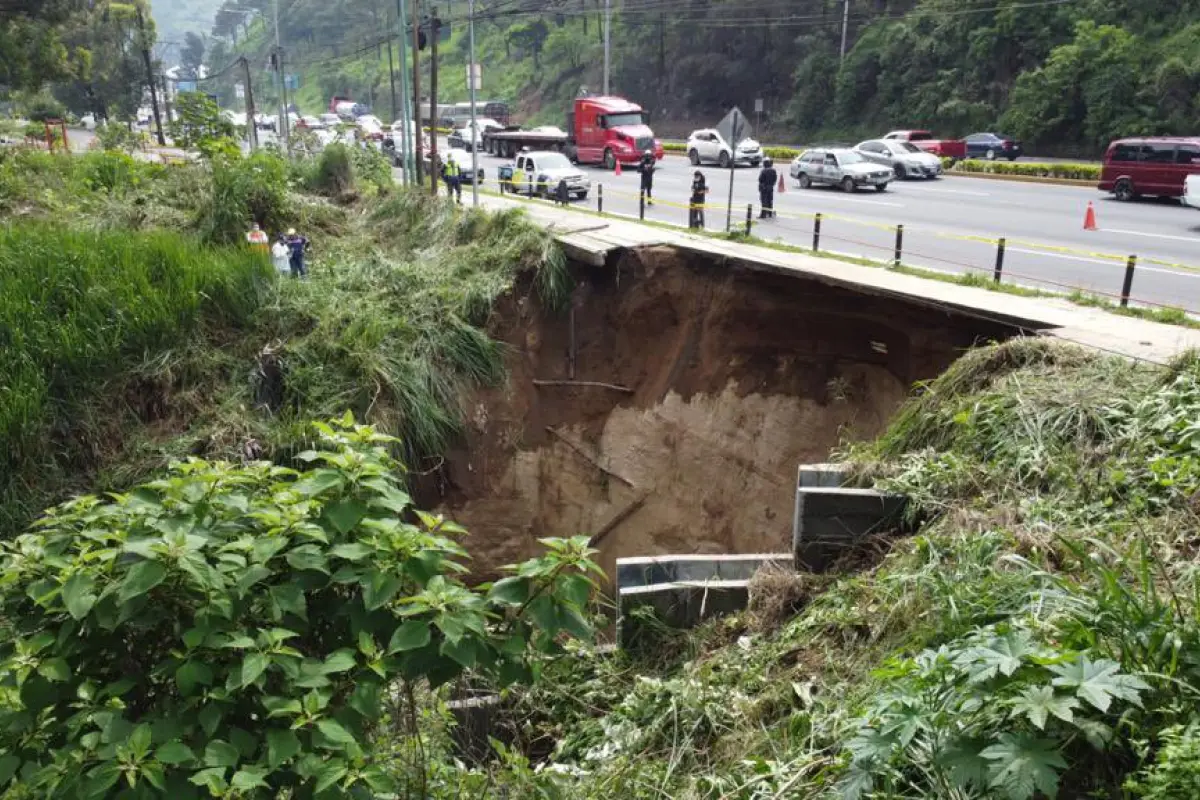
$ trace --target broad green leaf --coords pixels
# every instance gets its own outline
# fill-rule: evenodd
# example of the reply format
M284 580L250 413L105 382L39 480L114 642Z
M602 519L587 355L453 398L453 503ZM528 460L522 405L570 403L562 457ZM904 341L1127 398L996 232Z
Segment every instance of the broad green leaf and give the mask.
M986 742L974 739L960 739L956 738L951 740L943 750L935 754L935 763L950 774L955 783L961 786L972 786L978 789L985 789L988 784L989 764L980 754Z
M496 603L513 607L519 607L529 599L531 583L528 578L517 576L500 579L492 587L488 595L489 600Z
M357 655L355 651L348 648L342 648L331 654L323 663L320 669L321 673L326 674L331 674L343 672L353 669L357 666Z
M440 649L441 654L450 658L468 670L474 668L478 659L475 639L467 636L457 641L452 641L448 639L443 640Z
M249 791L258 788L268 788L265 779L268 770L259 767L246 766L234 774L230 782L230 788L236 790Z
M208 704L199 713L197 717L199 723L206 734L211 737L214 733L222 720L223 712L221 708L215 704Z
M594 587L592 581L584 575L576 573L565 576L560 581L562 595L565 600L579 609L586 608Z
M363 599L365 608L369 611L373 611L389 603L404 585L403 579L399 576L386 574L379 571L373 571L364 582L363 589Z
M388 654L417 649L425 646L431 641L431 631L429 623L422 620L413 619L405 622L398 627L391 638L388 647Z
M285 557L288 564L296 570L310 570L329 574L326 556L318 546L310 544L306 544L289 551Z
M52 658L44 661L39 664L37 670L39 674L51 681L60 683L68 681L71 676L71 671L68 662L63 658Z
M1065 722L1073 722L1073 710L1079 707L1079 702L1072 696L1057 695L1051 686L1038 686L1036 687L1026 687L1022 694L1010 701L1014 711L1019 714L1023 714L1040 730L1044 729L1048 716L1052 715Z
M208 665L198 660L190 660L181 665L176 671L175 678L177 685L184 696L191 696L197 687L202 685L206 686L211 685L213 678L212 670Z
M325 508L325 514L336 529L342 534L346 534L353 530L365 516L368 510L366 506L355 500L347 499L330 505Z
M227 768L223 767L210 767L197 772L188 779L191 784L207 788L212 796L219 797L223 795L228 786L224 776Z
M270 662L268 656L260 652L250 652L244 657L240 670L240 686L245 687L254 684L267 668Z
M186 648L190 650L198 648L204 641L207 637L209 632L206 628L196 627L189 629L181 636Z
M551 636L559 631L559 618L553 600L549 595L543 594L532 601L526 608L527 613L532 617L537 626Z
M295 732L289 729L269 729L266 734L268 755L268 763L272 771L287 762L301 751L301 743Z
M980 753L981 757L991 762L989 787L1002 791L1010 800L1030 800L1038 790L1050 798L1057 794L1059 772L1067 768L1067 763L1058 750L1055 742L1022 734L1001 733L996 743L986 748Z
M313 497L336 487L342 487L347 479L339 471L328 469L321 469L311 473L293 485L293 490L304 497Z
M381 712L381 689L379 684L364 680L358 682L348 704L353 709L369 721L373 721L379 717Z
M0 757L0 786L7 785L16 773L22 761L16 755L10 754L6 754Z
M320 720L317 724L317 729L331 742L340 745L352 745L357 744L355 737L338 722L329 718Z
M165 580L167 569L161 562L144 560L134 565L130 569L121 585L118 598L122 603L145 594Z
M1113 698L1123 699L1138 707L1142 707L1140 692L1150 689L1148 685L1136 677L1120 673L1120 664L1104 658L1093 663L1086 655L1081 655L1077 661L1067 664L1049 666L1050 670L1058 676L1051 681L1054 685L1074 690L1077 696L1101 711L1107 711Z
M166 743L158 748L155 754L156 759L164 764L175 765L190 763L196 760L195 753L185 744L177 740Z
M330 550L330 555L351 561L359 561L369 556L375 552L373 548L358 542L337 545Z
M237 765L240 757L239 750L231 744L220 739L216 739L209 742L205 749L204 758L205 765L211 767L233 767Z
M273 602L277 605L281 612L294 615L302 619L307 619L307 611L306 602L303 590L297 583L287 583L271 587L269 591Z
M117 782L122 774L119 765L115 762L107 762L90 771L82 789L84 797L91 798L98 798L106 796L108 792Z
M316 783L314 789L318 794L333 786L336 782L340 780L347 774L348 770L343 761L339 759L332 759L324 764L316 771Z
M94 582L91 577L81 572L75 572L62 586L62 597L68 613L76 620L82 620L89 612L95 603L97 598L94 592Z
M128 743L131 750L136 756L141 757L148 753L152 742L152 730L150 724L140 724L132 732L129 738Z
M969 667L972 682L981 682L992 678L999 674L1010 676L1021 666L1025 658L1035 653L1030 634L1025 631L1014 631L992 639L986 646L973 648L966 655L973 662Z
M899 743L896 737L871 728L867 728L859 731L856 736L847 743L847 748L856 762L868 762L885 761L889 759Z
M166 792L166 787L165 774L161 763L150 761L141 764L141 776L150 784L161 792Z
M246 591L257 583L271 576L273 572L265 566L255 565L247 568L237 582L237 588L240 594L245 594Z
M874 778L872 773L858 764L852 764L840 781L836 784L836 790L841 800L859 800L867 796L874 787Z

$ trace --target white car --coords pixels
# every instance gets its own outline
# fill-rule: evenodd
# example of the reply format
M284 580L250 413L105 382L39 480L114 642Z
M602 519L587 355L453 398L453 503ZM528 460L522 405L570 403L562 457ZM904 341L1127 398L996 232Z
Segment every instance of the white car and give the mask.
M871 162L892 168L896 179L917 178L935 179L941 176L943 171L941 159L936 155L924 151L906 141L876 139L864 141L855 146L854 150Z
M342 120L337 114L331 113L325 113L320 115L319 119L325 128L333 129L342 124Z
M1200 174L1192 174L1185 177L1185 190L1182 199L1183 204L1196 209L1200 209Z
M738 143L735 154L720 132L714 129L703 129L692 132L687 143L688 158L694 166L703 163L715 163L722 167L728 167L732 158L735 164L747 164L756 168L761 164L763 157L762 147L755 139L744 139Z
M356 122L358 128L364 139L380 141L384 138L382 122L372 115L365 115L358 118Z

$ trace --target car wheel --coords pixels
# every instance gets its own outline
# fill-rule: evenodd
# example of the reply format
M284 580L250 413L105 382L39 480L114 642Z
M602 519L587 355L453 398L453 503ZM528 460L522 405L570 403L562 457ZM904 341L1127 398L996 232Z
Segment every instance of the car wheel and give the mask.
M897 180L903 180L907 177L907 173L905 167L901 164L898 163L894 165L894 173Z
M609 149L605 149L603 157L603 164L605 169L611 171L615 170L616 166L616 159L614 153Z
M695 149L691 149L688 154L690 162L693 166L698 166L700 163L700 158L698 153Z
M1115 198L1120 201L1126 202L1132 200L1136 195L1131 179L1126 178L1122 178L1115 183L1113 191Z
M752 163L752 168L756 168L760 167L762 161L758 160L754 160Z
M1020 156L1014 154L1007 157L1010 162L1015 162L1018 158Z
M583 191L578 194L578 199L581 201L586 200L588 196L588 192L587 191Z
M986 160L990 161L994 161L996 157L995 151L992 149L987 149L985 156Z
M718 161L718 165L723 169L728 168L730 159L728 152L722 151L719 155Z
M844 192L849 193L855 192L856 187L852 178L847 176L841 182L841 187Z
M798 177L798 183L799 187L803 189L807 189L811 187L812 183L811 178L807 174L801 173Z
M888 183L882 183L884 184L879 184L875 186L876 191L881 193L886 191L888 187Z

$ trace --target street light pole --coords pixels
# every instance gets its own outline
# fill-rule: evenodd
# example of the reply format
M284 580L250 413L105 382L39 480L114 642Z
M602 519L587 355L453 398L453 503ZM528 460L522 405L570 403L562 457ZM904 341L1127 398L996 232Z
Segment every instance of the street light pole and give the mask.
M610 58L611 36L611 0L605 0L604 44L603 83L603 94L607 96L610 92Z
M281 40L279 18L279 0L274 0L273 6L276 50L277 55L276 66L279 80L281 107L278 119L277 129L283 138L285 152L290 156L290 120L288 120L286 86L286 78Z
M415 174L412 160L414 136L410 128L412 118L411 101L411 86L409 82L407 54L406 23L407 16L405 6L405 0L397 0L397 23L399 38L399 57L401 76L400 80L401 88L400 92L402 157L403 163L403 181L406 186L413 182Z
M477 126L476 109L477 89L476 60L474 26L474 18L475 0L468 0L469 57L468 76L472 144L471 148L472 158L471 166L472 172L472 199L473 207L478 207L479 203L478 184L478 149L481 143L481 137Z
M844 60L847 42L848 15L849 9L849 0L843 0L844 5L841 36L840 55L840 60Z

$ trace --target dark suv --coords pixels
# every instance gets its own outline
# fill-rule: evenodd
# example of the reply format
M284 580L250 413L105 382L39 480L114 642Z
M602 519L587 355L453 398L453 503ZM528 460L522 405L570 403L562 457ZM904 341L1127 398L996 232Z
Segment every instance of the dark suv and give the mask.
M1200 137L1146 137L1117 140L1111 143L1105 154L1099 189L1111 193L1119 200L1126 201L1145 195L1179 198L1184 194L1184 182L1187 175L1200 173Z

